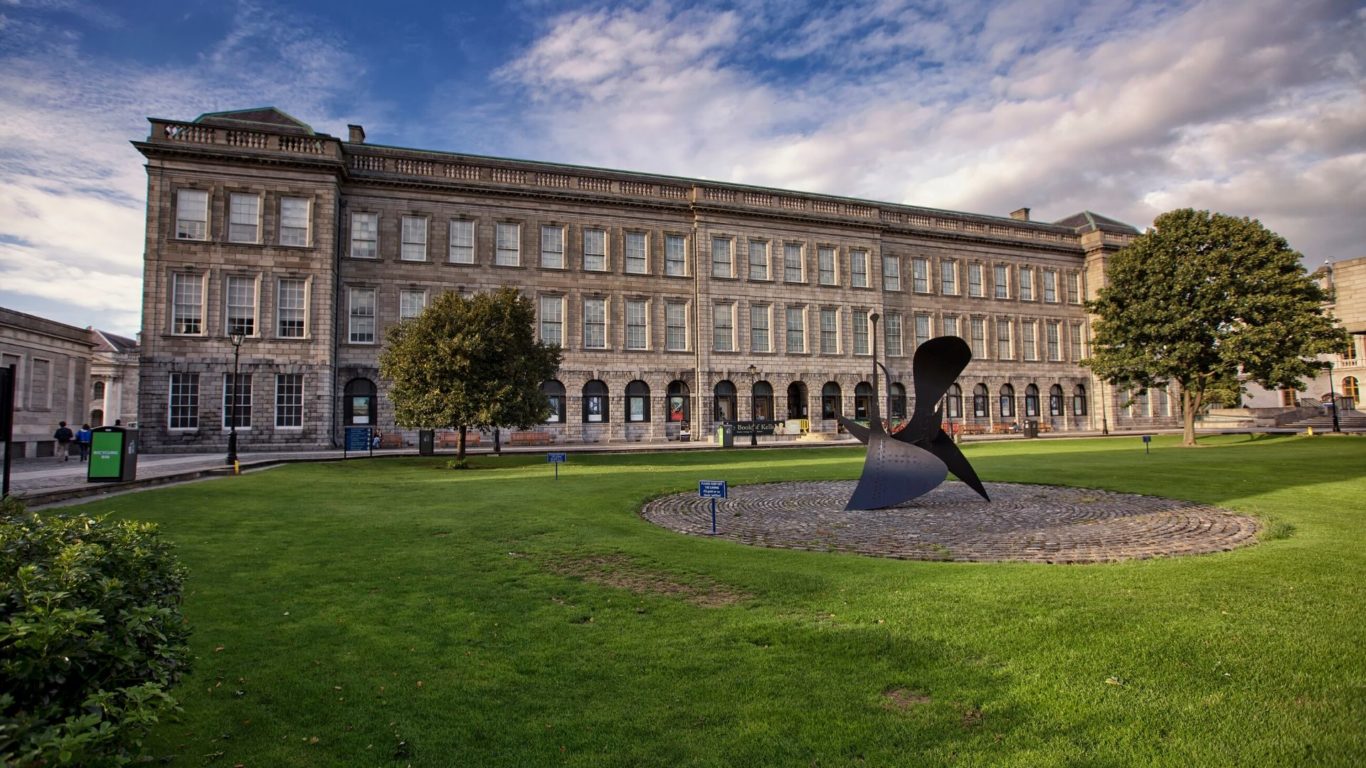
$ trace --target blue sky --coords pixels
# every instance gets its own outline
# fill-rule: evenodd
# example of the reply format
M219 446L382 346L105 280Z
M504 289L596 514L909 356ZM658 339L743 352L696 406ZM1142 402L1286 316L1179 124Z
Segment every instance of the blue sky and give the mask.
M146 179L141 157L127 142L146 137L148 116L188 120L202 112L274 105L335 136L360 122L373 142L726 180L1000 215L1025 206L1044 221L1089 209L1144 227L1161 211L1188 206L1259 218L1302 252L1309 267L1366 253L1366 9L1342 0L1206 0L1202 2L1027 0L996 2L917 0L674 2L349 2L0 0L0 306L127 334L138 330Z

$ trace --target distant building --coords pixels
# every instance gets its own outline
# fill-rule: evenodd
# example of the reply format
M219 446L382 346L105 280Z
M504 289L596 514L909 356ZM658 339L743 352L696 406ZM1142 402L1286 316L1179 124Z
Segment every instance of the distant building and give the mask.
M1031 221L1028 209L997 217L677 177L371 145L356 125L345 140L322 134L277 109L205 114L190 122L153 118L149 137L134 144L147 158L149 181L139 414L146 450L222 449L234 419L243 444L254 449L336 446L346 425L395 426L376 361L387 329L422 310L437 293L516 286L536 304L539 337L565 350L560 374L543 385L554 413L538 430L554 442L654 441L712 434L718 422L750 418L803 421L815 432L836 432L836 414L863 417L870 410L873 314L878 315L877 344L891 375L888 403L895 418L914 407L911 355L918 344L935 335L960 335L972 346L975 358L943 403L946 418L972 431L998 431L1035 418L1047 429L1078 430L1175 423L1175 403L1163 394L1119 410L1120 393L1104 390L1079 362L1087 353L1090 321L1081 303L1102 285L1106 258L1138 234L1133 227L1088 212L1051 223ZM231 381L233 333L242 333L238 387Z

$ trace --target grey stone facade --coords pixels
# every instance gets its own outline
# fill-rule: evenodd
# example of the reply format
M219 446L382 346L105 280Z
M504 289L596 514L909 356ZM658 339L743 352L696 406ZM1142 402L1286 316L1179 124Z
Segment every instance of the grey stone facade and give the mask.
M977 357L964 373L960 422L984 432L1032 417L1059 431L1122 425L1126 417L1111 402L1101 408L1100 389L1081 365L1089 321L1080 301L1100 286L1105 258L1136 235L1134 228L1087 213L1054 224L1029 221L1025 209L1003 218L664 176L368 145L355 125L347 140L319 134L275 109L204 115L192 122L151 119L151 136L135 145L148 158L149 192L139 414L146 450L169 450L225 446L224 392L234 353L228 338L229 281L235 286L238 322L251 315L239 365L251 378L250 427L238 431L251 449L334 446L346 424L370 421L390 432L395 424L376 365L385 330L400 320L401 302L450 290L469 293L512 284L537 303L544 333L559 332L563 345L564 420L540 427L555 442L653 441L676 438L681 424L669 417L669 386L687 386L687 420L695 438L715 431L718 407L737 417L807 415L811 431L835 431L835 420L822 418L821 390L831 381L839 386L838 411L856 412L856 388L869 380L872 361L855 326L865 313L879 313L878 342L894 380L913 399L910 365L917 313L930 317L933 337L954 317L971 343L975 320L983 331ZM280 279L307 282L306 333L294 339L280 333ZM302 424L278 428L277 382L286 374L302 375ZM207 199L204 221L176 224L182 189L191 203ZM592 381L606 385L606 407L590 418L584 392ZM181 391L174 429L169 399L171 383L197 382L197 402ZM788 343L787 310L802 311L801 350ZM715 274L712 243L729 244L730 273ZM971 391L980 383L988 390L987 414L975 418ZM822 350L822 310L837 321L831 350ZM901 353L883 334L892 315L901 319ZM832 285L822 284L821 251L835 255ZM926 290L917 290L913 269L921 258L930 270ZM687 326L669 331L670 304L682 306ZM717 305L729 327L730 340L717 344ZM943 291L941 268L954 264L954 291ZM362 406L368 384L378 391L372 416ZM176 283L190 299L172 317ZM307 210L307 231L300 240L299 217L284 209ZM996 298L997 267L1008 279L1003 298ZM632 410L627 387L649 394ZM1054 386L1062 393L1061 414L1049 407ZM801 257L800 275L786 268L789 253ZM1032 296L1021 297L1021 276L1032 276ZM973 271L980 268L982 296L972 295ZM714 394L728 383L735 388L734 402ZM801 402L788 400L794 383L806 388ZM751 267L751 242L765 258ZM604 268L594 263L601 238Z
M16 375L12 450L15 457L47 457L55 455L54 433L60 421L66 421L74 433L86 419L85 409L87 385L90 377L90 358L95 345L91 331L0 307L0 365L14 368Z

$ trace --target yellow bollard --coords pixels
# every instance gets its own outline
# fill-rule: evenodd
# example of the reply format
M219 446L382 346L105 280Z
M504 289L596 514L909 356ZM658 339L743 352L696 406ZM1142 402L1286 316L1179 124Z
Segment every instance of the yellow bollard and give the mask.
M1313 436L1314 434L1313 427L1311 426L1307 426L1306 431L1307 436Z

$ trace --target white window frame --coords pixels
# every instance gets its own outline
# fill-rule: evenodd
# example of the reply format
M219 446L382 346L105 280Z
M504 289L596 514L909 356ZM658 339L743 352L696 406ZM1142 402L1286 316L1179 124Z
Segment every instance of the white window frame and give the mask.
M871 355L871 327L869 310L851 310L851 326L853 349L853 354L857 356L864 356Z
M711 274L713 278L735 278L734 251L734 239L714 234L711 239L711 259L712 263ZM722 257L718 260L718 255Z
M428 218L424 216L403 215L400 222L400 260L410 262L424 262L428 260Z
M806 354L806 306L787 306L785 310L785 333L786 353L791 354ZM798 343L793 345L794 337ZM794 327L794 318L796 322Z
M625 299L624 304L624 321L625 336L624 343L625 349L632 351L646 351L650 349L649 306L649 301L645 299Z
M541 246L540 251L540 267L547 269L565 269L565 229L564 225L548 224L541 226L540 233Z
M610 263L608 257L607 244L608 238L606 229L595 227L583 229L583 271L600 272L610 271ZM589 259L600 260L600 265L595 266Z
M850 249L849 258L851 273L850 287L855 288L870 288L869 277L869 251L861 249Z
M292 196L281 196L279 210L280 214L277 237L279 245L287 247L309 247L311 243L311 216L312 202L311 198ZM302 206L302 212L286 210L296 203Z
M884 254L882 258L882 266L883 288L886 291L900 292L902 290L901 279L901 264L900 257L887 255Z
M768 241L755 239L749 239L748 244L748 280L753 281L769 281L771 273L770 264L770 245ZM756 255L760 257L756 263Z
M1059 362L1062 360L1061 343L1061 323L1058 321L1046 321L1045 327L1046 335L1046 344L1047 358L1049 362Z
M351 217L349 258L374 260L379 258L379 214L374 212L352 212Z
M228 241L233 243L250 244L259 244L261 227L261 195L256 193L229 192L229 206ZM243 229L250 230L248 235Z
M1059 303L1058 288L1058 274L1056 270L1046 269L1042 271L1043 290L1042 295L1044 303Z
M985 319L980 317L970 317L969 321L970 333L971 337L970 342L974 357L978 359L987 359L987 333Z
M205 311L205 291L206 275L186 272L171 272L171 334L183 336L202 336L206 334ZM195 288L193 298L197 305L182 301L182 286ZM197 327L192 330L184 330L182 324L183 320L193 320ZM195 307L194 314L180 312L180 306Z
M1034 268L1023 266L1019 268L1019 273L1017 285L1018 294L1021 301L1035 301Z
M819 312L820 328L819 353L823 355L840 355L839 309L835 308L821 308ZM826 344L828 338L830 343Z
M750 352L755 353L765 354L773 352L772 323L772 305L764 304L750 304Z
M735 304L731 302L713 302L713 331L712 350L716 352L736 352L735 333Z
M497 222L495 230L495 266L516 267L521 266L521 222Z
M796 284L805 283L805 249L803 243L790 243L784 243L784 282Z
M1000 264L993 265L993 294L995 299L1002 300L1008 300L1011 296L1009 279L1010 273L1010 269L1008 265Z
M649 260L649 237L647 232L636 230L628 230L623 233L623 269L625 274L646 275L650 273Z
M259 336L259 276L230 274L224 277L224 335L230 336L240 331L243 336L254 337ZM241 289L244 285L246 289L246 296L250 303L240 303L241 293L234 297L234 288ZM245 328L234 327L234 322L244 320L247 324ZM246 310L245 318L235 310Z
M399 292L399 321L411 319L420 315L426 308L428 300L428 293L427 289L401 288ZM410 300L414 296L418 297L415 313L413 310L414 306Z
M913 284L913 293L924 294L931 294L930 271L930 259L923 257L913 257L912 262Z
M665 351L688 352L690 339L689 326L689 315L687 302L665 301ZM681 319L681 324L674 321Z
M913 317L913 337L915 348L926 342L933 337L933 317L927 313L916 313Z
M311 283L309 278L299 277L279 277L276 283L276 316L275 333L277 338L307 338L309 331L309 303ZM300 332L296 335L283 333L286 311L292 312L298 311L299 328ZM299 306L286 305L284 287L286 282L299 284Z
M946 258L940 260L940 291L942 295L946 295L955 296L959 295L958 274L958 260Z
M1031 362L1038 361L1038 346L1037 321L1031 320L1021 320L1021 358L1025 361Z
M378 338L377 315L377 289L373 287L357 286L348 286L348 344L374 345ZM357 302L358 298L369 294L368 308ZM369 325L368 339L364 339L364 328Z
M182 240L205 241L209 239L209 213L210 195L207 190L187 188L177 190L176 202L175 239Z
M585 297L583 301L583 328L582 338L583 348L587 350L604 350L609 347L608 338L608 299L604 297ZM596 335L593 329L597 329Z
M448 262L455 264L475 264L477 259L476 252L475 221L471 219L453 218L448 221Z
M985 268L983 264L979 262L968 263L968 296L974 298L985 298Z
M839 268L838 249L831 246L818 246L817 250L818 272L818 284L822 286L839 286Z
M539 299L539 319L538 324L540 341L546 344L564 347L565 297L558 295L541 295Z
M997 318L996 325L997 359L1002 360L1011 360L1015 359L1013 340L1012 322L1010 320Z
M899 357L904 355L902 316L900 312L887 312L884 324L884 344L887 356L892 357Z
M678 234L666 233L664 237L665 243L665 276L685 277L689 275L687 253L687 236Z

